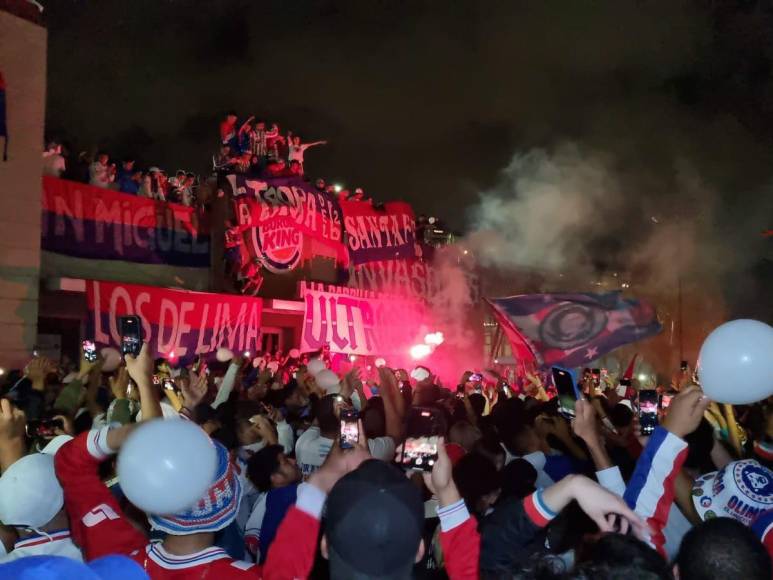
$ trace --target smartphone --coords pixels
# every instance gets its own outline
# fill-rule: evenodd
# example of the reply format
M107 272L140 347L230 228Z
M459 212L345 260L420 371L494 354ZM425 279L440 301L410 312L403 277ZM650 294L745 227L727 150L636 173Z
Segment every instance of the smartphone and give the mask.
M124 316L119 319L119 325L121 337L121 351L123 355L130 354L134 356L138 356L142 346L142 330L139 316Z
M56 436L56 429L64 430L64 425L62 419L44 419L42 420L29 420L26 427L27 435L31 438L52 438Z
M153 385L157 386L161 385L161 379L159 375L155 375L155 373L152 377L152 381Z
M670 395L664 394L660 396L660 409L663 410L667 409L670 405L671 402L673 398L673 395Z
M575 417L575 407L576 401L580 398L580 394L571 374L567 370L556 367L552 367L552 371L553 381L556 388L559 404L559 413L570 419Z
M165 389L174 391L175 389L175 384L174 379L170 378L164 378L162 382L164 390Z
M439 410L425 407L412 407L409 413L406 426L406 437L402 450L400 462L403 467L412 470L431 471L438 459L438 439L445 432L444 421Z
M357 411L353 409L346 408L341 410L340 417L340 447L343 449L350 449L356 446L359 440L359 434L358 421L359 415Z
M658 395L656 390L652 389L639 391L638 401L639 419L642 435L649 435L653 433L658 424Z
M98 357L95 343L93 341L85 340L82 343L82 347L83 355L86 361L91 362L96 362Z
M596 368L592 368L594 369L591 369L591 373L592 383L594 387L594 389L598 389L600 385L600 369ZM596 390L595 392L591 394L596 394Z

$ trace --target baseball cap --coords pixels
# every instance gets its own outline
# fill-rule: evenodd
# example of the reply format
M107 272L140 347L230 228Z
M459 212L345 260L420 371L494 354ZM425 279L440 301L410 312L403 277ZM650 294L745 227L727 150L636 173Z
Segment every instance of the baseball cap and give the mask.
M328 498L326 506L325 529L332 567L345 576L361 574L371 577L389 577L411 571L421 539L424 522L424 509L419 491L397 468L379 460L371 459L361 464L359 468L343 477L333 488Z
M692 492L694 507L703 520L718 517L731 517L748 526L762 513L773 508L773 472L754 460L747 459L730 463L722 469L705 475L696 480Z
M85 564L72 559L60 556L28 556L0 566L0 577L22 580L147 580L148 576L139 564L125 556L113 555L100 558Z
M54 465L54 458L52 454L34 453L15 461L0 477L0 521L7 525L37 529L47 524L63 507L63 491L56 476Z

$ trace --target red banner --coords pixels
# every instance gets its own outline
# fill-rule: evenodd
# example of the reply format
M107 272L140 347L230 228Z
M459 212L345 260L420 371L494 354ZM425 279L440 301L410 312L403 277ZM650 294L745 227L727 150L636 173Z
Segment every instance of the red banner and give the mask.
M194 209L179 205L158 201L52 177L43 177L42 214L42 248L50 252L81 258L191 267L208 268L210 260L210 245L208 229L199 219L199 215Z
M398 259L403 260L412 260L416 258L415 237L415 217L411 206L404 202L389 202L375 208L371 202L357 201L341 201L344 218L344 224L347 235L347 244L351 261L355 265L377 261Z
M120 346L119 318L128 315L138 315L142 321L144 340L151 345L155 357L176 357L187 360L199 354L214 352L220 347L226 347L236 352L247 351L256 352L260 346L260 328L263 302L258 298L168 289L146 286L99 281L87 281L87 295L91 335L98 344Z
M226 176L234 193L234 210L250 256L257 259L265 268L274 273L281 273L293 270L308 256L304 256L304 238L312 239L325 244L332 248L339 264L347 264L348 258L343 241L341 208L336 197L323 191L318 191L300 178L251 178L240 175Z

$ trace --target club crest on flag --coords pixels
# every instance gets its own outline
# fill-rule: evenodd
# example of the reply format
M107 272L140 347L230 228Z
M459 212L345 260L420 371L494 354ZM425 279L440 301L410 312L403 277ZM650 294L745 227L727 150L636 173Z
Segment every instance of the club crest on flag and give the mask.
M595 338L603 331L607 323L607 316L603 310L582 304L565 303L550 311L539 325L539 335L542 343L551 348L567 349L583 345Z
M519 358L530 360L543 367L560 366L569 368L582 366L622 345L634 342L657 334L661 329L655 309L645 301L623 298L619 291L601 294L584 293L568 294L540 294L524 295L488 300L498 321L510 341L514 354Z

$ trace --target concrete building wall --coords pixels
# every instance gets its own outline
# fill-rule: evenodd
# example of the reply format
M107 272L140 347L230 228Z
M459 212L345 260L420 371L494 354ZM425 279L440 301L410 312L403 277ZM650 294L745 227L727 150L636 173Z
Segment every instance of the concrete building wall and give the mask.
M40 254L40 236L41 156L43 145L46 86L46 71L47 31L44 27L0 9L0 70L6 85L6 114L8 138L8 158L4 162L0 153L0 366L7 368L18 367L28 359L35 344L37 331ZM0 149L4 143L0 135Z

